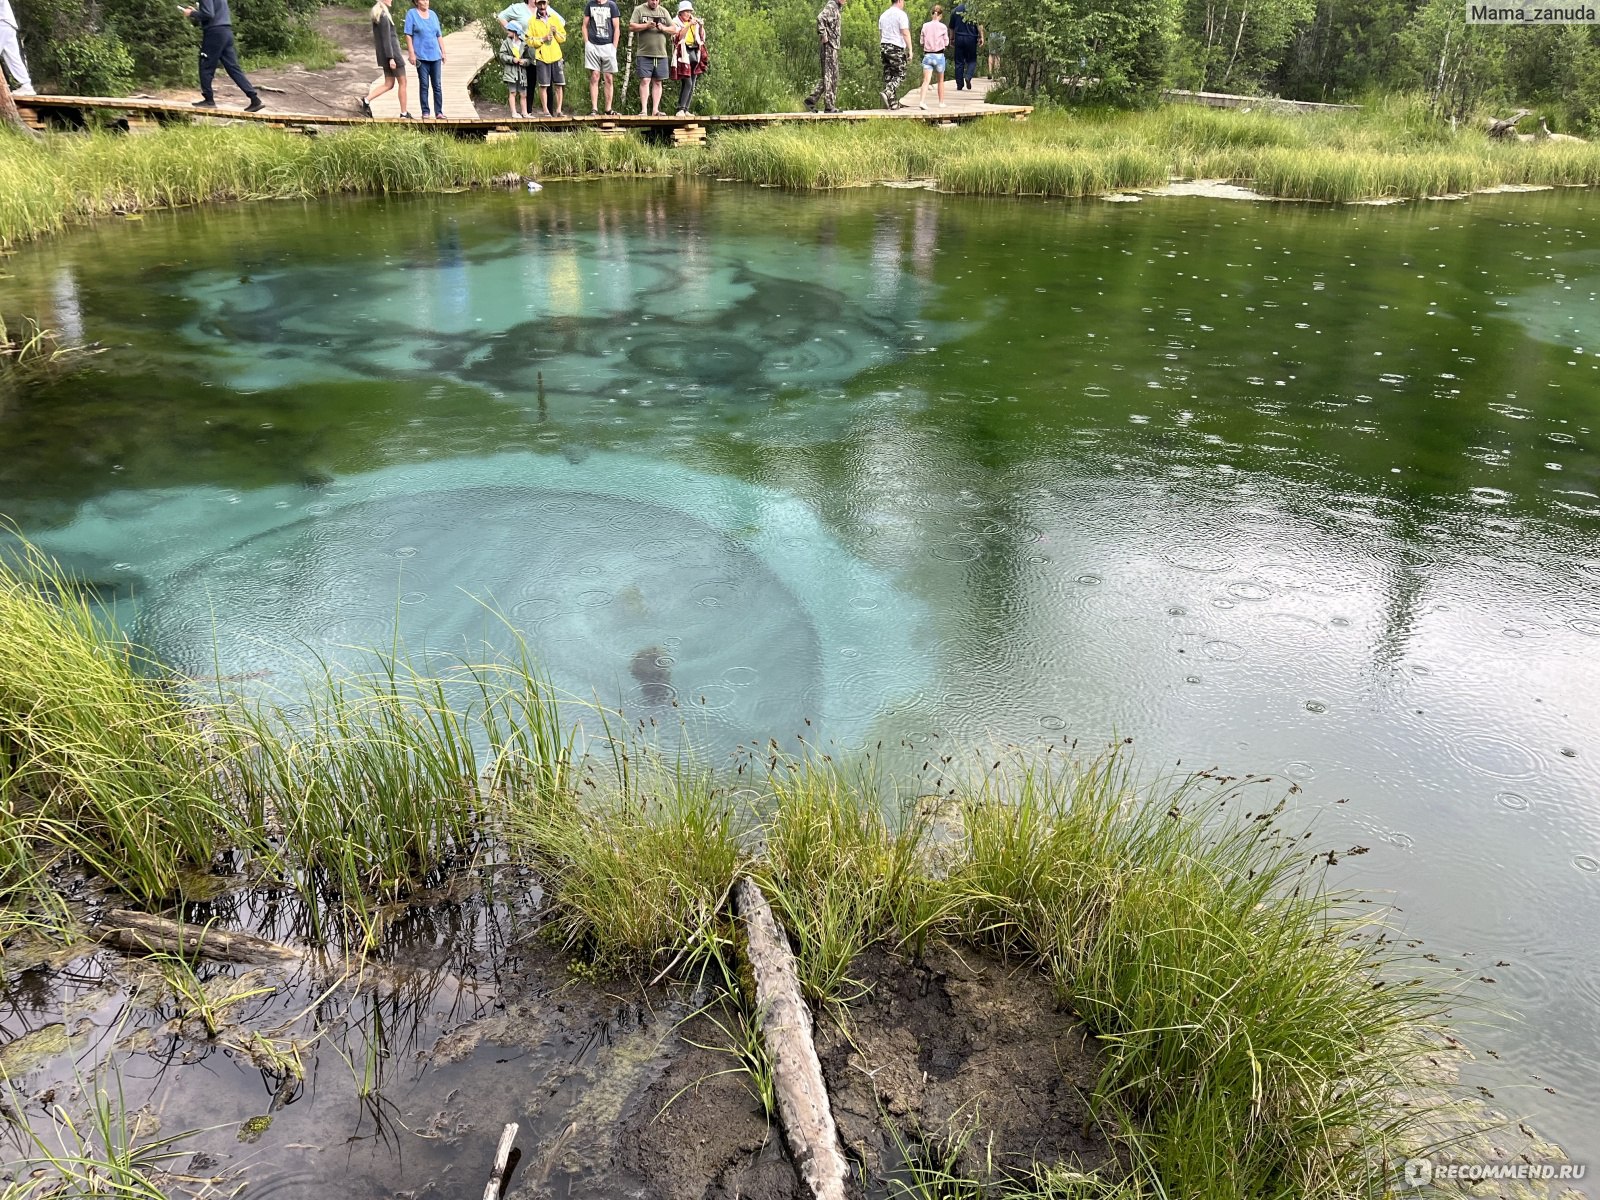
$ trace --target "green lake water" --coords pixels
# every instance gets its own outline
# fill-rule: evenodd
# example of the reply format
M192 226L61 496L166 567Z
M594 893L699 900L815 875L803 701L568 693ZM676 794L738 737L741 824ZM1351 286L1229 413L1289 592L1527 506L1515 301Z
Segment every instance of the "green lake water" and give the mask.
M552 185L544 192L212 209L97 225L5 259L0 307L107 349L56 380L0 398L0 514L97 584L132 630L181 670L289 689L312 657L349 667L397 639L430 664L527 643L562 687L676 726L713 757L750 738L824 737L845 748L884 744L917 766L928 749L1131 737L1150 772L1214 766L1295 783L1319 845L1368 847L1332 876L1393 900L1397 925L1494 1015L1468 1033L1481 1058L1469 1078L1585 1162L1600 1154L1600 983L1590 961L1600 927L1600 198L1576 191L1356 209L1187 199L1126 204L983 201L888 189L813 195L678 182Z

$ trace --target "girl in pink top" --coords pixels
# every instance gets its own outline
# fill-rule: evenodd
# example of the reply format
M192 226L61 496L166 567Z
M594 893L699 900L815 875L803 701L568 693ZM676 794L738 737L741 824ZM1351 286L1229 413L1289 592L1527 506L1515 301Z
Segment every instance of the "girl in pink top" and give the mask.
M946 61L945 51L949 44L950 38L948 27L942 22L942 6L934 5L930 21L922 25L920 32L921 45L924 52L922 63L924 71L919 98L919 108L927 109L926 94L930 78L937 72L938 79L936 88L939 108L945 107L943 89Z

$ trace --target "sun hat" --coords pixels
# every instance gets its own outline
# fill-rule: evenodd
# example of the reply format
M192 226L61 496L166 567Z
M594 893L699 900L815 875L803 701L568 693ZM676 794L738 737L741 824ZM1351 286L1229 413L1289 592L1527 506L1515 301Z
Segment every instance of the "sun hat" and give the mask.
M680 0L676 10L679 14L687 11L693 11L694 6L691 0Z
M520 22L513 20L507 23L507 31L513 33L520 35L526 32Z

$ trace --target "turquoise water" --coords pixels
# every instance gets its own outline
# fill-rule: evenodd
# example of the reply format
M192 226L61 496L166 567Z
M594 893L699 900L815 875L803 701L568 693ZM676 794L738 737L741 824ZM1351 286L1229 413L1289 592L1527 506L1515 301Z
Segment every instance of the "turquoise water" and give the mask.
M359 666L365 647L403 644L431 665L528 644L565 690L677 727L714 756L749 738L827 737L852 748L883 743L915 767L931 749L1133 737L1150 772L1215 766L1295 784L1320 846L1364 846L1333 877L1392 898L1399 926L1497 1016L1473 1032L1473 1080L1583 1160L1600 1151L1600 989L1587 957L1600 931L1600 598L1600 202L1582 191L1369 209L1178 200L1119 205L984 201L880 190L813 196L681 183L552 186L543 193L261 206L102 225L13 256L3 306L108 348L71 373L0 400L0 512L92 580L136 632L183 671L291 691L308 660Z

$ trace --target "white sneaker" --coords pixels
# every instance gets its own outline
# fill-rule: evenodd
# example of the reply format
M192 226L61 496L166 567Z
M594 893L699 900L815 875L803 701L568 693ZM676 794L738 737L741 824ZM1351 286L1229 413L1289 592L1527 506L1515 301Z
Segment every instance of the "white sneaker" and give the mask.
M938 106L941 110L947 107L945 102L941 100L938 102Z
M29 97L37 95L36 90L30 86L25 88L18 88L13 91L13 95L17 97Z
M926 111L928 107L927 103L924 101L918 101L918 108L922 110Z

